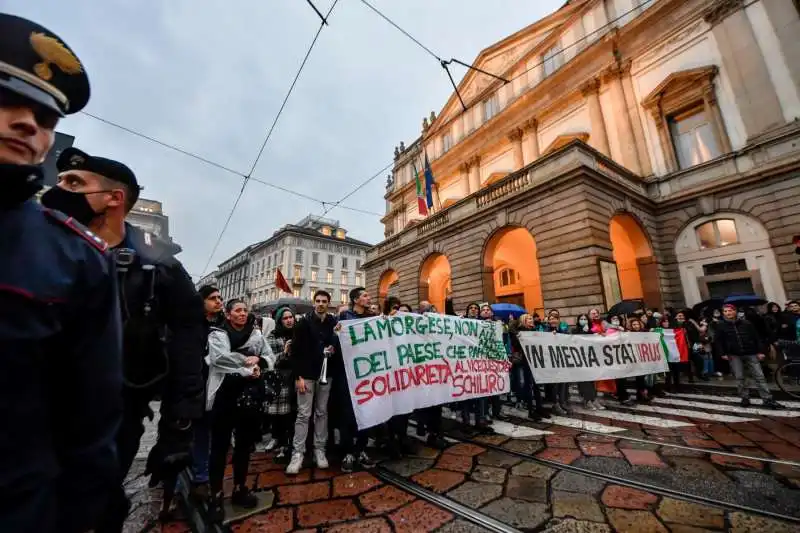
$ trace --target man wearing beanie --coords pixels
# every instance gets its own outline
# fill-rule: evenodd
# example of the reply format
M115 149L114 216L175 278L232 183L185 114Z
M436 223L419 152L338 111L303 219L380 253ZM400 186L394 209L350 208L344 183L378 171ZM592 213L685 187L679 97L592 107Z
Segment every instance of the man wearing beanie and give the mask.
M715 338L715 345L724 360L729 361L737 382L737 392L742 399L741 404L744 408L750 406L749 387L744 373L748 372L754 379L765 408L776 409L784 408L773 399L765 379L759 362L764 359L766 348L765 342L760 338L754 325L745 319L737 317L737 309L735 305L728 303L723 306L723 315L724 319L718 326Z

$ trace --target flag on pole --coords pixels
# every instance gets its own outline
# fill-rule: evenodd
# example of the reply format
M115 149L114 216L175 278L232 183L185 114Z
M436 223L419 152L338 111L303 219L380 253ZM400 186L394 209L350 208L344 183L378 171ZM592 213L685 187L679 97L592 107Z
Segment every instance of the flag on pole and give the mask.
M276 273L275 286L281 291L289 294L293 294L293 293L287 281L279 269L277 269Z
M425 152L424 163L425 186L426 200L427 207L429 208L433 207L433 196L432 191L435 183L431 167L428 159L427 152Z
M415 176L416 186L416 190L418 205L418 210L420 215L424 216L428 216L428 204L426 200L426 196L425 191L426 187L423 183L423 176L421 176L414 163L412 161L412 164Z

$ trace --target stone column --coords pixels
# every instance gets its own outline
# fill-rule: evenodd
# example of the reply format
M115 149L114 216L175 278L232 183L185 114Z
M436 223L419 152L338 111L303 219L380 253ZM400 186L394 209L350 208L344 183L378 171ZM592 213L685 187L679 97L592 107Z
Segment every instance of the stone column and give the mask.
M529 160L525 161L526 165L531 163L540 157L540 151L538 139L538 123L535 118L529 120L523 125L523 129L527 134L527 141Z
M469 166L469 177L470 191L474 192L479 190L481 185L480 176L480 156L475 156L468 161Z
M523 131L519 127L509 132L508 137L512 145L514 164L514 170L518 170L524 167L523 149L522 145Z
M602 111L599 100L599 80L593 79L581 88L583 94L586 99L590 118L591 128L589 144L597 150L610 158L610 153L606 127Z
M709 119L712 123L715 131L716 137L720 144L720 150L724 153L730 153L732 149L730 142L717 101L713 85L710 84L704 88L703 93L704 108Z
M634 138L636 143L641 172L641 176L650 176L653 172L649 154L647 148L647 141L644 134L640 112L640 108L634 91L630 68L622 78L622 82L628 109L629 116L633 129Z
M706 12L704 16L707 23L711 24L713 34L718 46L731 86L735 101L745 127L746 137L750 139L783 122L783 113L764 58L756 39L754 31L743 8L745 0L718 0Z
M461 173L461 179L464 184L468 195L474 193L470 179L470 164L468 160L459 166L459 169Z
M800 32L800 1L796 0L792 2L784 0L762 0L761 4L777 36L781 52L796 88L800 91L800 40L798 36Z
M603 80L609 87L611 97L612 111L621 153L621 165L641 176L642 171L638 156L637 149L622 83L622 76L629 72L630 61L623 65L615 65L604 74Z
M638 267L641 284L642 284L643 298L648 307L655 307L660 309L663 303L661 291L659 267L657 260L653 255L649 257L637 258L636 262Z

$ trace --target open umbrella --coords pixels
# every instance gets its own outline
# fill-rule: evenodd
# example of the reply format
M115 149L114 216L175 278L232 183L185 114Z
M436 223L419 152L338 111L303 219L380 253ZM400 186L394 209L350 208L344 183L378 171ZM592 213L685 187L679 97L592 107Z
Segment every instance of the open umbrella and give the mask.
M762 305L768 302L764 299L752 294L744 294L742 295L731 295L725 298L724 303L730 303L734 304L738 306L757 306Z
M506 303L497 303L497 304L490 305L496 318L507 321L512 314L516 319L523 314L528 313L526 309L516 304Z
M707 312L712 311L715 309L721 309L724 302L723 299L717 298L713 298L706 300L702 301L696 304L692 307L692 311L697 315L705 314Z
M645 306L643 299L626 299L614 304L608 311L608 316L617 316L619 315L626 316L634 314L637 310L643 310Z

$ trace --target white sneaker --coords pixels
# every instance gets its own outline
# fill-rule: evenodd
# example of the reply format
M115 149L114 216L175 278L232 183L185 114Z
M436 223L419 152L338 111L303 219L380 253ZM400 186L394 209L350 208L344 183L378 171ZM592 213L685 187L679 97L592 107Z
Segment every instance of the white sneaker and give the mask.
M327 458L323 450L314 450L314 458L317 468L322 469L328 469L329 465Z
M591 403L593 404L595 409L598 410L606 410L605 406L602 404L601 404L599 400L595 400Z
M304 458L302 454L297 453L293 453L289 464L286 469L286 475L297 475L302 467Z
M272 438L267 443L264 447L264 452L268 452L272 450L276 447L277 443L276 439Z
M585 401L584 404L584 408L590 410L597 410L597 408L593 402L591 401Z

